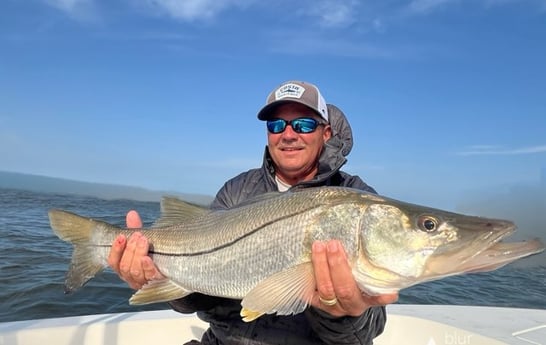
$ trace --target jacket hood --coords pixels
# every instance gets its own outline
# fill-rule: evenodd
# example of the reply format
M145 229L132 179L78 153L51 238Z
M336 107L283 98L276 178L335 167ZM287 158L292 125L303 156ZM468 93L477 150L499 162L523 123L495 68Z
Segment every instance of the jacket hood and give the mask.
M352 130L345 115L339 108L332 104L328 104L329 119L332 131L332 137L325 143L324 148L319 159L319 176L330 171L337 171L346 163L347 159L345 158L351 151L353 144Z

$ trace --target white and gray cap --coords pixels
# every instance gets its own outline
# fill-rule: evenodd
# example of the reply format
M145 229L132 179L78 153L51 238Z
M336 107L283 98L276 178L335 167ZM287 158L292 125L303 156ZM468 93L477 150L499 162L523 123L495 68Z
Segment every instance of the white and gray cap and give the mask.
M329 122L328 109L326 103L319 90L316 86L310 83L301 81L287 81L276 88L270 93L266 101L266 105L262 108L258 114L258 119L263 120L268 120L277 106L289 102L294 102L302 104L310 108L327 122Z

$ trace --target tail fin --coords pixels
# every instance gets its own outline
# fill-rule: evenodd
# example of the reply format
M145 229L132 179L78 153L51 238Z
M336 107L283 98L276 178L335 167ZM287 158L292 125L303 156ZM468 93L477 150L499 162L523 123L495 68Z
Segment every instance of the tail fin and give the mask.
M95 230L102 225L112 226L102 222L87 218L68 212L60 210L50 210L49 213L50 224L55 234L63 240L72 243L74 247L71 264L65 280L64 290L67 294L72 292L83 286L83 285L106 267L107 263L96 253L96 247L92 244L91 239Z

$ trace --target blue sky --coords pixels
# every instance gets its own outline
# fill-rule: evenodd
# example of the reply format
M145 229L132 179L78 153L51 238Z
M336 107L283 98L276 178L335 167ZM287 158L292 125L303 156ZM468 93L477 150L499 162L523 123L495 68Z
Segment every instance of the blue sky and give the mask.
M268 93L282 81L294 79L305 80L318 85L327 101L340 107L350 119L356 142L344 171L358 175L384 195L437 207L452 208L465 191L492 191L519 184L539 187L546 171L546 0L409 0L355 1L333 0L270 1L248 0L3 0L0 4L0 169L87 181L130 185L154 189L214 195L226 179L260 164L266 139L265 125L255 118Z

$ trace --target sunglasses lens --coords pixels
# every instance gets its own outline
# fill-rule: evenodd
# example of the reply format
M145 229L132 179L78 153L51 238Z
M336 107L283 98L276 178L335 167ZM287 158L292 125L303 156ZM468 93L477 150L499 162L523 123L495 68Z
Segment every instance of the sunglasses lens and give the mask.
M310 133L316 130L318 123L317 121L311 118L300 118L292 121L291 124L295 132L300 133Z
M282 119L276 119L274 120L268 120L267 123L267 128L270 133L276 134L280 133L284 131L287 125L286 121Z
M287 125L290 124L295 133L311 133L315 131L319 124L319 122L312 118L299 118L291 121L287 121L283 119L276 119L267 121L267 128L270 133L275 134L281 133L285 130Z

